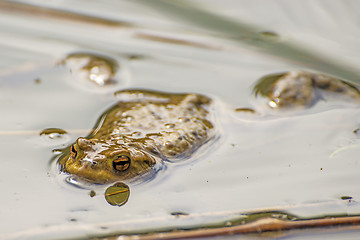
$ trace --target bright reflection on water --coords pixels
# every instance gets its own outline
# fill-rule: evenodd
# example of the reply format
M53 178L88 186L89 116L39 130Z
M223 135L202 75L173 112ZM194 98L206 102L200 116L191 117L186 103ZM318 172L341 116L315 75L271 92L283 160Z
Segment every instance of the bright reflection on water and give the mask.
M228 220L244 211L267 208L285 210L295 215L309 217L333 214L360 214L358 185L360 181L359 167L360 138L353 131L360 127L360 112L357 106L334 102L330 103L322 101L307 111L275 113L262 102L252 96L251 90L256 80L267 74L301 68L300 66L255 53L246 48L233 48L225 42L209 37L176 32L176 23L166 21L155 13L148 17L142 17L148 10L126 2L117 3L109 1L109 5L89 3L89 12L96 11L98 15L118 19L118 12L124 12L124 17L166 29L172 25L171 32L166 31L166 36L180 37L202 43L194 45L153 41L137 37L136 33L153 30L136 28L113 28L96 25L91 27L84 23L41 19L33 16L2 13L0 44L2 55L0 59L0 107L2 114L0 130L1 148L1 169L0 179L3 195L0 201L1 233L0 238L41 239L82 237L94 234L106 234L115 231L129 232L141 229L165 228L171 226L187 226ZM221 139L207 151L181 163L167 163L150 182L128 184L131 192L127 203L120 207L109 205L104 196L107 186L95 185L84 188L78 188L65 182L67 174L59 174L54 162L49 161L55 156L52 150L67 146L80 136L86 136L101 113L115 102L114 91L126 88L140 88L179 92L197 92L215 98L218 121L221 126ZM96 51L115 59L120 65L120 76L127 80L101 88L93 85L83 84L64 68L56 66L59 60L75 51ZM67 134L59 139L56 134L53 142L50 135L41 135L42 129L55 128L66 130ZM307 42L319 33L308 32L303 37L290 23L287 31ZM83 1L73 1L73 9L80 10L83 6ZM261 114L234 110L254 108ZM353 201L341 200L344 196L351 196ZM340 43L349 39L335 39ZM356 50L352 56L357 60ZM331 44L323 40L322 45ZM182 213L180 217L174 213Z

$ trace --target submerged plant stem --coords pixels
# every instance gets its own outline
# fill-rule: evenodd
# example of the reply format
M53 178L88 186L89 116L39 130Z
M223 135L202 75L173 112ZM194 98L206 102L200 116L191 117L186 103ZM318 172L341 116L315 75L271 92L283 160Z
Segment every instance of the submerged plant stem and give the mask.
M93 24L114 27L132 27L131 23L115 20L102 18L74 12L52 8L34 5L26 3L7 1L0 1L0 11L8 13L10 12L16 14L26 14L39 17L55 19L71 21L76 21L89 24Z
M338 231L340 227L350 226L353 229L360 229L360 216L355 216L353 217L340 217L317 219L301 220L291 221L287 220L285 221L277 219L268 218L260 219L250 223L228 227L212 228L208 229L204 228L192 230L175 231L171 232L155 233L140 235L134 235L122 236L122 239L135 239L142 240L165 239L180 239L212 237L239 234L250 234L273 233L275 238L281 231L297 230L305 229L309 229L327 227L339 227L334 229ZM118 236L106 239L118 239ZM281 232L283 236L285 233Z

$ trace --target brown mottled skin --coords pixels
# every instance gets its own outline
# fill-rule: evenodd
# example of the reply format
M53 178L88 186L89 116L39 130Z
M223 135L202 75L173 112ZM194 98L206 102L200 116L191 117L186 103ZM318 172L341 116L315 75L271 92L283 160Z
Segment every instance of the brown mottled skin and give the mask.
M175 94L141 90L127 90L115 93L120 101L105 112L99 119L93 131L85 138L78 138L74 144L64 150L58 161L62 171L66 172L91 182L98 183L107 183L125 180L153 172L153 165L161 163L165 159L171 161L185 158L214 136L214 128L210 118L209 108L212 100L202 95L194 94Z
M342 95L353 99L360 100L360 91L354 86L341 80L322 74L306 72L307 71L291 71L282 75L273 83L269 93L267 95L270 100L268 104L273 108L293 107L300 106L310 106L319 98L317 89L329 92L338 93Z

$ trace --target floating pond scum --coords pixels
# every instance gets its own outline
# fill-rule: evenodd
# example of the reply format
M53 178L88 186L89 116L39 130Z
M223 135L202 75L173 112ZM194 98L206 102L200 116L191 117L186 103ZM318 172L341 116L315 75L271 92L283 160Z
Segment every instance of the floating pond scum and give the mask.
M174 1L153 0L149 1L90 1L76 0L56 2L33 0L31 1L0 1L0 108L1 170L0 179L2 197L0 201L0 239L236 239L240 238L251 239L358 239L360 220L359 190L360 174L359 153L360 149L359 62L357 11L358 1L256 1L242 0L219 2L214 0ZM94 174L95 165L118 175L134 172L129 178L99 179ZM144 156L151 156L155 161L146 168L135 166L134 158L150 163ZM110 151L108 147L122 144L133 150ZM74 166L79 171L66 171L76 159L87 164ZM180 101L169 101L175 96L191 96ZM108 114L117 106L121 108L115 117ZM196 100L195 96L203 96L207 103Z

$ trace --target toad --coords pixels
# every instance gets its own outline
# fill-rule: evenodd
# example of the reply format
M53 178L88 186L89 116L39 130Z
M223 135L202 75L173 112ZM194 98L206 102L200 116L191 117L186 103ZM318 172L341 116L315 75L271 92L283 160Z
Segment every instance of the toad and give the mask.
M269 99L268 103L269 107L282 109L283 108L308 107L314 104L319 99L324 98L323 93L333 93L337 94L338 98L348 98L356 101L360 101L360 90L351 84L342 80L323 74L307 72L308 71L289 71L289 72L278 74L268 75L260 79L254 88L255 97L259 94L264 96Z
M193 152L210 140L214 138L214 127L210 113L212 102L210 98L202 95L189 93L181 94L168 93L144 90L123 90L115 94L120 100L101 115L91 133L86 137L80 137L70 146L64 149L58 160L61 171L68 173L90 182L103 184L118 181L124 181L148 174L154 173L154 166L164 161L176 161L190 157Z

